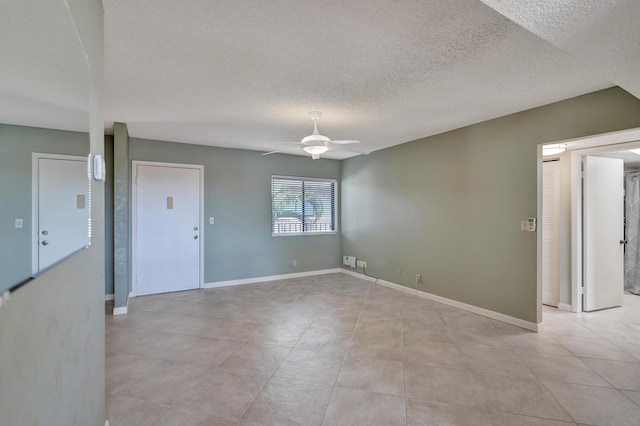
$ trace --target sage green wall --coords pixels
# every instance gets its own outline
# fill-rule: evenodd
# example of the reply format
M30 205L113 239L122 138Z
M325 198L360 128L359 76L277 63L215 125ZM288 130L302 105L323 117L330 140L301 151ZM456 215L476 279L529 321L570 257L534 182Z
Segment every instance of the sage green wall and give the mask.
M113 198L113 240L114 248L113 253L114 275L114 306L118 308L127 307L130 289L130 192L131 170L129 158L129 137L127 128L124 123L114 123L114 129Z
M86 156L89 152L89 135L84 133L0 124L0 197L2 207L0 211L0 278L0 292L27 278L32 274L32 152ZM15 228L15 218L23 218L23 228Z
M104 281L104 184L92 181L92 233L91 246L30 282L12 294L10 304L0 309L0 423L4 425L45 425L96 426L105 424L105 362ZM65 4L86 54L91 83L87 91L90 105L90 152L102 155L104 146L102 105L103 57L103 13L101 0L67 0Z
M104 205L105 211L105 251L106 255L105 262L105 294L110 295L114 295L114 260L113 256L114 250L114 186L114 137L110 135L105 135L105 154L106 170L105 193L105 201Z
M335 268L340 268L340 235L271 237L271 208L270 179L273 174L340 179L341 161L327 159L313 160L308 157L285 155L262 156L259 152L137 139L130 138L130 160L136 160L204 165L204 282L208 283ZM215 225L209 225L207 219L212 215L215 219ZM292 266L292 259L298 259L298 266Z
M520 220L537 214L537 144L640 126L640 101L617 87L485 122L346 160L342 163L342 254L356 256L368 262L367 272L384 280L415 289L415 274L422 274L424 282L416 288L423 291L532 322L541 322L536 273L537 251L536 233L520 232Z

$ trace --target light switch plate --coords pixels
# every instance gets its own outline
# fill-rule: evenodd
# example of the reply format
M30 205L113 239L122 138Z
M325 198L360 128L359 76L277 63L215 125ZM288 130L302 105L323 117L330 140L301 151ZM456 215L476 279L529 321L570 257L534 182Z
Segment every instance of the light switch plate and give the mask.
M214 217L209 217L209 224L212 225L214 224Z
M16 218L15 221L15 228L23 228L23 219L19 218Z

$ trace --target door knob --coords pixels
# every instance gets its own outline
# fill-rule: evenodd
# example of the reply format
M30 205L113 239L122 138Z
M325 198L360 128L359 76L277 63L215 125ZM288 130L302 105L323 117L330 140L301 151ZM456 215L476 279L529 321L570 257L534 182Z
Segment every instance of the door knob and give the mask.
M47 246L48 245L48 241L44 240L43 240L41 244L44 246Z
M624 239L623 239L619 241L621 245L622 244L627 244L628 242L628 240Z

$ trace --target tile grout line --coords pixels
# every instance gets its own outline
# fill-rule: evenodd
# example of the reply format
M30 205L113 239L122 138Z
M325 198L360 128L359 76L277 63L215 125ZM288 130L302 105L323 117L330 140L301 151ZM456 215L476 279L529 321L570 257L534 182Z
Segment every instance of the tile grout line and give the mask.
M275 368L273 372L269 378L256 394L255 396L247 406L243 412L239 417L238 420L242 419L242 418L254 402L270 381L274 378L276 373L281 366L286 360L293 351L300 340L304 334L304 331L293 346L289 348L289 351L280 364ZM312 320L306 328L305 327L305 332L311 328ZM330 397L327 403L327 407L325 407L325 416L330 399ZM331 396L333 393L333 389L335 389L335 384L332 388ZM271 294L276 290L275 289L268 293ZM321 314L319 313L314 317L316 318ZM324 414L323 419L324 421Z
M338 385L338 380L348 356L351 348L349 348L343 355L342 363L337 375L336 380L334 384L326 406L324 414L320 424L323 425L325 420L328 409L335 390ZM372 286L373 285L369 284L366 295L363 302L360 307L356 321L352 331L350 341L350 346L352 342L354 334L359 322L361 314L363 310L369 295Z
M540 383L562 409L572 420L575 424L579 423L577 421L560 402L547 386L545 384L543 381L539 380Z

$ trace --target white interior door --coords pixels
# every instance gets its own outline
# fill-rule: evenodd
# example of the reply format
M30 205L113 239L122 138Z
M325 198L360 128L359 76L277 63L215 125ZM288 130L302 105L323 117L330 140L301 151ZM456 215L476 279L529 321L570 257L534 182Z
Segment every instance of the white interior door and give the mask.
M590 311L618 306L623 304L624 254L624 246L621 242L624 237L624 192L623 185L624 169L623 160L603 157L586 156L584 160L583 187L583 233L584 310Z
M195 168L136 164L136 171L136 249L135 256L136 262L135 279L137 295L151 294L200 288L200 168Z
M37 260L34 264L37 268L36 272L41 271L89 243L89 219L90 211L89 206L87 161L84 157L68 158L37 158L38 175L37 184L37 205L34 217L34 230L38 233L33 242L38 245L33 250L37 256Z
M543 204L542 208L543 224L542 228L543 230L542 242L543 248L543 271L542 275L543 295L542 303L551 306L558 307L560 296L560 201L560 161L548 161L543 163Z

